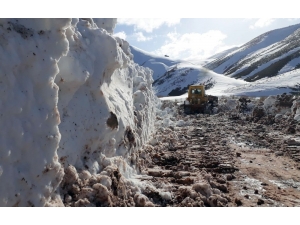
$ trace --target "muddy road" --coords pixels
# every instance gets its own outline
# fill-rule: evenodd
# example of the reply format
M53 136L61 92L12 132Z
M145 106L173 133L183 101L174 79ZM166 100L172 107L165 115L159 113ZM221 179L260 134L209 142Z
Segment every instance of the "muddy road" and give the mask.
M87 170L79 171L73 166L68 166L65 170L65 174L60 191L64 206L87 207L103 206L132 207L226 207L293 207L300 206L300 123L295 120L293 114L297 111L292 107L294 99L286 95L276 96L272 104L264 104L269 112L262 110L262 102L266 103L264 99L252 98L252 109L245 113L238 113L236 106L237 99L224 98L218 107L218 111L211 115L203 114L185 115L182 108L173 102L163 102L161 114L158 110L156 121L156 131L150 138L148 143L133 152L129 147L126 164L120 157L113 158L115 164L119 163L120 167L114 166L112 162L103 156L102 160L105 166L99 174L92 174ZM127 169L133 169L134 173L126 178L122 173ZM275 110L275 114L271 114L270 110Z
M229 206L233 207L242 206L251 207L300 206L300 124L290 118L278 120L269 115L259 116L251 114L238 114L231 111L210 115L199 114L195 115L185 115L180 107L173 119L175 121L184 120L186 125L158 129L156 136L156 141L144 148L149 157L144 157L142 172L147 175L141 179L152 184L155 188L148 187L142 191L155 206L208 206L212 207L219 206Z

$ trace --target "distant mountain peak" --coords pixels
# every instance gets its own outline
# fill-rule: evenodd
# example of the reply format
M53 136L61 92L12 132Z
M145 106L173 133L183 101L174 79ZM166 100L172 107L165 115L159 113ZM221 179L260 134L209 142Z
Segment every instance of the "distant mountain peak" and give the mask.
M269 31L260 35L239 47L235 47L221 52L214 55L201 62L196 60L175 60L165 55L161 56L157 56L135 47L130 46L135 62L142 66L149 67L153 72L153 86L156 90L157 96L168 96L181 95L186 93L189 85L202 83L207 84L208 94L219 95L241 95L262 96L270 94L287 92L292 93L294 87L300 78L299 70L300 66L300 24Z
M300 64L300 24L296 24L291 26L269 31L260 35L236 49L227 53L229 54L221 54L214 60L204 65L207 68L230 77L239 78L252 82L265 77L270 77L299 68Z

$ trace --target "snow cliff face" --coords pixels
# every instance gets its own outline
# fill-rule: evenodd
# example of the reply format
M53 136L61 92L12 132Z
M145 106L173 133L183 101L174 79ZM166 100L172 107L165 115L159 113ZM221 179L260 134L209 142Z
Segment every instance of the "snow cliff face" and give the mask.
M141 67L133 63L128 43L118 38L113 38L111 34L116 23L116 19L1 19L0 24L0 103L1 107L0 122L2 128L0 136L0 206L44 206L54 199L61 201L59 196L55 194L64 176L64 171L70 164L80 171L88 171L92 174L98 173L106 167L110 166L118 168L122 175L129 177L136 172L135 163L132 159L138 147L145 142L154 129L155 106L157 99L152 90L152 73L149 69Z
M0 155L0 206L42 206L49 200L50 196L58 186L64 174L58 159L57 150L61 137L58 127L60 120L57 104L58 100L58 87L54 81L55 77L59 70L58 61L68 50L68 42L65 35L65 29L70 25L71 19L49 19L39 20L26 19L22 20L0 20L0 63L0 106L1 110L0 117L0 124L2 128L0 132Z
M56 77L56 83L60 86L58 109L62 112L60 130L62 138L58 152L65 166L69 164L79 168L87 168L91 173L96 173L103 169L102 159L109 158L116 155L125 157L127 150L126 146L122 143L126 129L132 130L137 137L134 143L139 146L145 141L147 136L153 130L152 119L154 115L153 93L151 87L152 80L150 70L131 63L132 55L128 50L128 43L118 38L114 38L107 34L106 30L99 30L97 26L85 20L75 22L67 30L67 35L70 45L70 49L67 55L59 63L61 70ZM131 118L136 118L136 122Z

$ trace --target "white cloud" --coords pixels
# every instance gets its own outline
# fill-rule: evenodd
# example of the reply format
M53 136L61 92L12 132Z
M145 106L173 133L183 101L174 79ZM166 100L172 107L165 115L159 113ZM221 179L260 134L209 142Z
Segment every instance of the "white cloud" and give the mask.
M273 23L275 20L276 19L268 18L262 18L258 19L255 23L255 24L250 26L251 29L266 27Z
M135 29L138 30L143 30L147 32L151 32L155 29L157 29L161 26L165 24L168 26L172 26L177 24L180 22L180 18L146 18L118 18L117 22L120 24L130 25L134 25Z
M234 46L226 46L223 41L227 36L227 35L218 30L211 30L203 34L197 33L185 33L187 34L170 33L166 36L170 39L162 47L152 53L160 55L164 55L166 54L173 58L187 59L202 58L206 58L224 49L229 48Z
M293 22L295 22L299 20L299 18L289 18L286 20Z
M135 32L132 36L139 42L147 41L152 39L152 37L145 37L143 33L141 32L137 32L136 34Z
M115 36L120 37L120 38L125 40L127 36L125 32L124 31L120 31L122 32L114 33L113 36Z

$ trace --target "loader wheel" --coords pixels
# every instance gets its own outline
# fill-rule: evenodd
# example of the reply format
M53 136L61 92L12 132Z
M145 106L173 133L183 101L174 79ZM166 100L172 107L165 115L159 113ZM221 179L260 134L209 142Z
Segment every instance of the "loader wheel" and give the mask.
M184 113L186 114L190 114L191 112L191 108L186 106L184 108Z
M208 114L211 115L212 114L210 109L206 108L208 109L205 109L204 114Z

